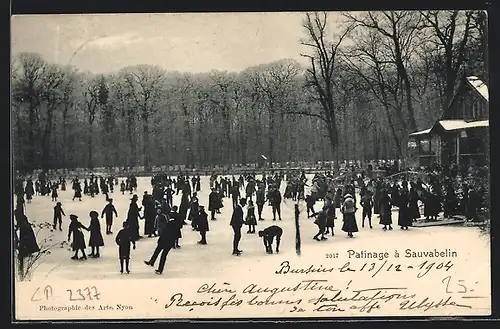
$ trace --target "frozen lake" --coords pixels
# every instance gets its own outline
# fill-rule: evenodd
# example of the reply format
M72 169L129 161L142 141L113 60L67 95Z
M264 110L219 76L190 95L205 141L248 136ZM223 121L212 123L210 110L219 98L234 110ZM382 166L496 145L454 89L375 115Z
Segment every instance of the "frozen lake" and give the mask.
M245 252L239 257L231 256L233 233L229 224L232 212L231 200L224 197L224 206L216 221L209 221L210 230L207 234L208 245L197 245L201 236L188 225L182 229L181 250L170 250L162 278L225 277L232 274L244 273L256 276L263 267L276 267L281 261L288 260L306 264L324 262L327 254L336 252L345 254L347 250L387 251L411 249L416 250L427 250L437 248L452 248L461 254L473 253L475 259L482 261L488 267L490 262L489 247L489 237L480 235L478 228L468 227L444 226L420 228L411 228L407 231L401 231L397 225L397 213L393 213L394 230L384 232L375 215L373 219L373 229L361 227L361 208L356 215L359 231L353 239L349 239L340 229L342 225L341 215L337 213L335 237L328 236L328 240L319 242L312 239L318 230L313 219L307 219L304 202L300 203L301 221L302 256L296 256L295 248L294 201L284 201L282 205L282 221L272 221L272 209L266 205L263 212L264 221L258 221L257 231L274 224L281 226L284 231L279 254L267 255L260 237L256 234L246 234L246 225L242 229L242 238L239 248ZM47 279L82 280L105 279L146 279L158 277L152 268L142 262L149 259L156 245L156 238L143 238L137 242L137 248L131 252L130 274L119 274L118 249L114 240L127 213L131 195L117 191L115 185L115 193L110 193L119 216L113 223L113 235L104 235L105 219L100 219L105 245L101 250L101 258L76 261L69 259L74 254L65 247L56 247L51 250L51 254L45 256L33 275L33 279L42 280ZM59 191L59 199L66 214L63 218L63 232L55 231L52 238L53 242L61 242L66 240L70 214L76 214L85 226L90 223L89 212L94 209L100 214L106 203L104 195L100 194L93 198L84 195L81 202L72 200L73 192L70 187L67 191ZM49 196L35 196L31 204L26 204L26 213L31 223L52 222L54 204ZM140 205L144 191L151 193L150 177L139 177L137 193ZM209 177L201 177L200 204L208 207ZM180 205L180 195L174 197L174 205ZM316 210L321 209L322 201L315 205ZM88 245L89 232L84 231L86 241ZM144 231L142 219L140 230L142 235ZM284 192L285 184L281 185Z

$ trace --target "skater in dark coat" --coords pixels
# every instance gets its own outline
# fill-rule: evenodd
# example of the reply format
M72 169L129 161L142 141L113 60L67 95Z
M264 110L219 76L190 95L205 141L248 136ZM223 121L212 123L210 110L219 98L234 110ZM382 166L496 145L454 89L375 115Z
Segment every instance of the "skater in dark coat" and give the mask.
M77 197L81 202L82 192L81 185L79 181L75 181L74 186L74 195L72 200L74 201Z
M103 218L105 214L106 218L106 234L112 234L111 227L112 229L113 219L113 214L118 217L118 215L116 209L113 204L113 199L109 197L108 202L108 203L104 208L100 217Z
M25 215L21 215L17 220L17 225L18 235L16 235L16 247L18 251L18 257L22 259L32 254L41 251L37 243L35 234L32 227L31 223L29 223L28 219Z
M258 213L258 220L264 220L262 217L263 205L264 207L265 201L265 189L263 184L259 184L258 187L256 194L256 202Z
M57 202L56 206L54 208L53 228L55 231L57 227L57 224L59 224L59 230L62 231L62 216L66 216L62 208L62 206L61 202Z
M188 194L183 192L181 198L181 200L179 210L179 215L183 222L186 220L187 214L190 207L190 201L189 196Z
M238 184L236 181L233 181L233 184L231 190L231 195L232 199L233 207L234 208L238 207L238 200L240 197L240 192Z
M451 182L452 181L448 181L446 184L446 193L444 205L444 217L446 218L450 218L455 214L458 207L458 200L455 191Z
M259 237L263 238L263 242L267 253L272 254L273 253L272 246L273 241L276 236L276 253L280 253L279 252L280 243L283 232L282 228L278 226L274 225L269 227L265 229L258 232Z
M375 189L373 201L374 206L373 213L379 215L380 215L380 210L382 191L382 187L380 182L378 181L376 181L375 185Z
M182 228L184 224L184 223L180 218L178 212L177 213L178 208L177 206L173 206L171 211L169 211L169 216L173 221L177 234L177 236L174 243L174 247L172 248L177 249L182 247L179 244L179 239L183 238L182 237Z
M201 191L201 177L198 175L197 174L196 181L196 185L195 189L197 192Z
M370 229L372 229L372 224L371 220L373 204L372 197L370 193L366 193L362 198L361 197L360 204L363 210L362 211L362 227L364 227L365 222L365 218L367 218Z
M188 220L192 221L191 222L192 229L198 231L199 210L199 200L195 191L192 197L190 204L190 208Z
M120 184L120 190L122 193L123 196L126 190L126 185L124 181L122 180Z
M73 236L72 249L75 253L71 259L76 260L80 259L81 260L86 260L87 258L85 251L86 246L84 236L82 229L89 231L89 229L82 224L82 223L78 221L78 217L72 213L70 216L71 223L70 221L68 236L68 243L71 239L71 236ZM82 254L82 258L78 258L78 253L80 250Z
M144 227L144 235L146 235L149 237L156 236L154 226L156 214L156 209L154 201L151 195L147 194L146 194L143 201L144 213L145 224Z
M130 245L132 244L135 251L136 246L135 242L132 237L128 222L124 220L123 224L123 228L118 233L115 239L116 244L119 246L120 273L123 273L124 269L124 262L125 264L126 273L130 273L129 267L130 255Z
M307 216L308 218L313 217L315 217L317 214L314 209L314 205L316 202L316 198L310 195L306 195L305 202L306 200L307 210Z
M163 272L166 261L166 258L170 250L173 248L177 234L174 222L168 220L164 215L164 223L162 226L163 228L159 229L159 236L158 240L157 245L154 252L149 261L145 261L144 263L149 266L153 267L158 257L161 253L159 265L157 270L154 272L159 275Z
M197 222L197 228L199 232L201 237L200 241L198 241L198 244L206 245L207 243L206 238L206 234L209 230L208 215L202 205L199 205L199 212ZM175 221L174 224L176 224Z
M102 236L98 213L95 211L90 211L89 215L91 219L89 227L90 235L89 241L89 245L91 248L91 254L88 255L94 258L99 258L100 256L99 248L105 245Z
M356 208L356 204L354 199L351 194L347 194L344 198L344 202L341 208L341 211L343 215L343 222L342 231L346 232L348 233L348 237L353 238L353 233L358 232L358 229L355 216Z
M279 221L280 220L282 220L281 215L281 207L282 197L280 192L278 188L277 189L276 187L271 190L270 197L269 199L272 207L273 217L273 221L277 220L276 219L276 214L278 214Z
M327 207L322 207L324 208L320 211L319 211L314 222L318 227L318 233L312 238L315 240L319 241L328 239L325 236L327 217Z
M327 211L326 212L327 218L326 223L325 234L329 234L331 230L331 235L334 236L334 232L336 215L336 211L334 203L330 196L330 195L327 194L325 198L324 207L326 207Z
M56 184L52 184L51 187L51 192L52 190L51 195L52 201L57 201L58 195L57 188L58 190L58 185Z
M135 193L131 199L131 202L129 208L127 218L128 223L129 221L129 227L133 241L136 241L140 239L139 228L139 219L143 219L140 215L140 210L142 209L137 206L138 197Z
M338 188L335 194L335 208L336 208L340 209L342 204L342 189L340 188Z
M403 187L400 192L398 201L399 205L398 216L398 226L399 226L404 230L408 230L408 227L413 225L412 224L413 220L410 212L409 203L409 193L406 187Z
M35 192L34 193L33 183L29 178L28 180L25 189L26 199L28 203L31 203L32 198Z
M412 219L412 221L416 220L420 218L420 211L418 205L419 196L417 190L415 183L411 183L411 186L409 194L409 208L410 216Z
M209 195L209 204L208 209L211 214L211 220L216 220L215 215L217 209L216 206L218 202L219 196L214 187L212 190L210 194Z
M249 228L247 232L247 234L254 234L255 232L255 227L257 224L257 222L255 214L255 208L252 200L249 200L248 203L247 212L246 221L245 221Z
M233 229L234 233L233 244L233 251L232 255L238 256L241 255L242 251L238 249L241 236L241 228L244 223L244 217L243 208L246 204L246 201L243 197L240 201L240 205L236 205L233 210L233 213L231 218L230 225Z
M383 228L384 232L388 227L391 231L392 229L392 220L391 203L391 199L388 194L386 190L382 190L381 192L380 201L380 219L379 224L384 225Z

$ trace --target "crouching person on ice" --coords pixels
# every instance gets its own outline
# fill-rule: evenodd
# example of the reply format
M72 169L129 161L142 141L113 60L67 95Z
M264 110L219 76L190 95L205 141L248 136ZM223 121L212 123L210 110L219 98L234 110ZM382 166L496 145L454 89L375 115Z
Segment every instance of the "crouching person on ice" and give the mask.
M127 273L130 273L129 267L130 255L130 246L132 243L134 251L136 247L135 242L132 237L128 222L124 220L123 224L123 228L118 233L115 239L116 244L119 246L120 273L123 273L124 267L125 262L125 268Z
M274 240L275 236L276 238L276 253L279 253L279 249L281 238L283 231L281 227L274 225L258 232L259 237L263 238L264 245L268 254L272 254L273 253L272 248L272 244Z

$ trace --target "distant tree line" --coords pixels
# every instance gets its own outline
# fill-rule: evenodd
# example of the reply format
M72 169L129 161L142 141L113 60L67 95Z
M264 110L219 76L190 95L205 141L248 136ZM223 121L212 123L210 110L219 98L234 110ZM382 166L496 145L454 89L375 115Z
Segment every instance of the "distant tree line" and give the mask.
M326 12L305 14L303 23L304 31L304 54L310 64L303 68L295 61L286 59L249 68L239 73L218 72L192 74L166 71L160 67L145 65L127 67L116 73L103 75L82 72L71 66L51 64L35 53L21 53L12 60L12 124L14 163L17 170L88 167L142 166L183 164L188 166L257 163L262 153L272 162L344 160L400 159L406 157L408 134L431 124L449 107L461 81L466 75L476 75L488 82L487 57L487 15L480 11L397 11L389 12L344 13L336 33Z

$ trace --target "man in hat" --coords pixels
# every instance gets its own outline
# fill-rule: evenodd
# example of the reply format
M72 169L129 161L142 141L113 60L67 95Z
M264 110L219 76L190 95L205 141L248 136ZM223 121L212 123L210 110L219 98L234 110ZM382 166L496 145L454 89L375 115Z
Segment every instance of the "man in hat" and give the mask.
M103 218L105 214L106 218L106 233L107 235L112 234L111 228L113 223L113 215L118 216L117 212L113 204L113 199L109 197L108 202L108 203L104 208L100 217Z
M127 219L131 233L132 239L133 241L137 241L140 237L139 230L139 218L141 218L140 213L141 208L139 208L137 204L138 198L138 197L135 193L131 199L130 198L131 201L128 212Z
M208 216L208 214L206 213L203 205L199 205L199 212L197 226L199 232L201 237L201 240L197 242L200 244L205 245L207 244L206 237L206 232L209 231Z
M241 228L244 223L244 217L243 208L246 204L246 198L242 198L240 201L240 205L236 204L234 208L230 224L232 227L234 232L233 247L233 251L232 255L238 256L241 255L242 251L238 249L239 244L241 237Z
M212 187L211 192L209 195L209 202L208 209L211 214L211 220L215 220L215 214L217 209L217 205L219 198L219 196L214 187L213 189Z

